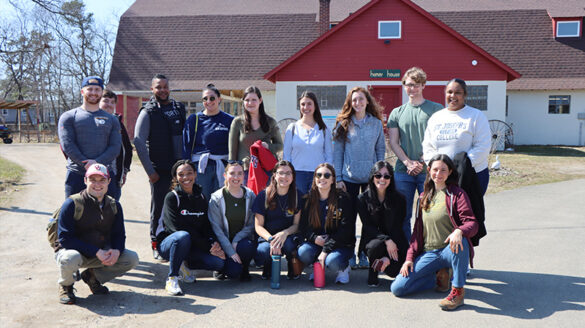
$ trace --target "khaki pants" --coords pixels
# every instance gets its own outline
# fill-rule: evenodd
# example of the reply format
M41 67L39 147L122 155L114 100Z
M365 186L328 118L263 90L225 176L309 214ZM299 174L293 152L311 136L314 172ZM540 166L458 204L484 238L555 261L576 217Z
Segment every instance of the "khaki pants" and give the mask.
M135 267L139 261L137 253L128 249L124 250L114 265L110 266L104 266L97 257L91 258L87 258L75 250L69 249L61 249L54 255L60 270L60 276L58 283L64 286L69 286L74 284L75 280L73 274L80 268L93 268L97 280L102 284L124 274Z

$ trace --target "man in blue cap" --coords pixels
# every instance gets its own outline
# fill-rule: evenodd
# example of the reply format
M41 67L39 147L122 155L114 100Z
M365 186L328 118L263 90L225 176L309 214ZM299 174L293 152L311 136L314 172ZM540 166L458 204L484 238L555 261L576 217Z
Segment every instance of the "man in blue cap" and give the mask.
M93 164L100 163L107 166L112 181L108 187L108 194L118 200L120 195L119 188L112 165L120 151L121 145L120 125L118 119L104 110L98 109L103 89L103 80L96 76L85 77L81 86L81 94L83 98L83 102L81 106L63 113L59 119L58 131L61 147L67 158L67 171L65 183L65 197L78 193L86 188L84 177L87 168Z

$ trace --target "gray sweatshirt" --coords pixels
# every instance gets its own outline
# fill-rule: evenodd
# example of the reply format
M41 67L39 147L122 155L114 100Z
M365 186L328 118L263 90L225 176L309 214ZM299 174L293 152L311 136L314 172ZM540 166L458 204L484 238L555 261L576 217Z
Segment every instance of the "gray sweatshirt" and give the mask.
M81 175L85 174L85 165L84 160L93 159L109 168L110 173L114 173L112 165L121 150L121 144L120 125L118 119L113 115L101 109L94 112L90 112L80 107L69 110L62 114L58 123L58 133L62 150L67 156L67 169Z

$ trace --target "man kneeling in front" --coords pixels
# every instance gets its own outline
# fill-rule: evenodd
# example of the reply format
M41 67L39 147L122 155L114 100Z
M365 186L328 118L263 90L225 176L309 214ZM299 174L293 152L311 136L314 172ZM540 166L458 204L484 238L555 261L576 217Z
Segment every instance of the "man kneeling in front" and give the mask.
M55 255L56 260L60 270L59 287L59 299L62 304L74 304L76 300L73 285L75 281L74 274L81 268L88 268L80 274L82 279L87 284L93 294L108 294L110 290L102 284L122 275L133 268L138 264L138 256L136 252L125 249L125 235L124 220L121 206L116 200L106 195L110 179L107 168L101 164L92 164L86 172L84 180L87 187L77 195L73 195L64 202L58 217L58 228L59 248Z

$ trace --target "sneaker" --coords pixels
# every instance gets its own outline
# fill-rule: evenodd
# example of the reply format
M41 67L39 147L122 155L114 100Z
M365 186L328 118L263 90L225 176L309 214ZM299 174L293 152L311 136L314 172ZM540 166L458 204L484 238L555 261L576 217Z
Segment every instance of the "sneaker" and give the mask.
M358 268L361 269L366 269L370 267L367 257L364 252L360 252L359 255L359 259Z
M451 274L452 272L450 268L441 268L436 274L436 284L435 291L440 292L445 292L449 291L450 287Z
M379 285L379 283L378 272L371 268L369 270L367 283L369 287L378 287Z
M352 269L358 269L359 267L356 261L356 258L355 253L349 260L349 265L351 268Z
M185 261L183 261L180 267L179 274L180 274L180 278L183 282L188 283L194 283L196 282L196 278L194 270L190 270L187 266Z
M446 298L442 300L439 304L442 310L449 311L457 309L460 306L464 304L464 300L465 292L464 288L452 288L451 292Z
M350 266L347 267L347 268L341 271L338 271L335 281L335 283L348 284L349 282L349 276Z
M226 279L226 275L225 274L218 271L214 271L213 273L213 277L214 279L222 281Z
M179 277L177 276L172 276L167 278L165 289L168 293L169 294L174 296L183 295L183 292L179 284Z
M88 285L92 293L97 295L101 295L108 294L109 292L108 288L104 286L97 280L95 276L94 271L91 267L82 272L81 275L82 280Z
M59 289L58 292L59 296L59 300L61 304L75 304L76 300L76 295L75 297L73 285L67 286L59 285Z

